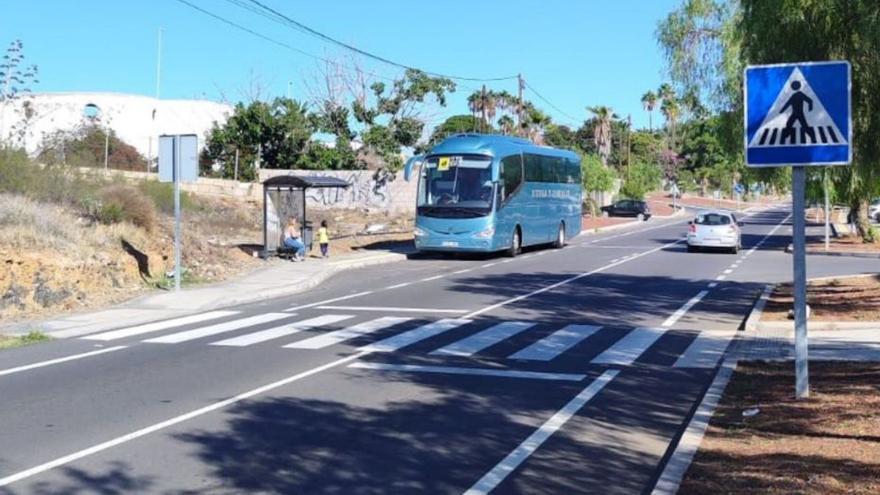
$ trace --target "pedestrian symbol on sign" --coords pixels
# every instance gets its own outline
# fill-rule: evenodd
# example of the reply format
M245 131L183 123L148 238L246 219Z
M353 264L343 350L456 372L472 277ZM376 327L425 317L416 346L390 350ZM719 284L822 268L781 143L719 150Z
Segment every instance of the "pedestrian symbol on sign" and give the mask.
M745 139L747 164L754 167L799 165L846 164L851 161L850 86L850 65L846 62L801 62L803 63L747 67L745 74Z

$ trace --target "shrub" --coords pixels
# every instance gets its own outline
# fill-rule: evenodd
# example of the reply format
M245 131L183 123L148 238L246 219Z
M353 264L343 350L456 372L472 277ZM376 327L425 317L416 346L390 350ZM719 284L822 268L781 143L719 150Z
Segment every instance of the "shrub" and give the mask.
M147 180L140 183L138 187L141 193L150 199L155 206L162 212L168 214L173 214L174 210L174 195L173 184L160 182L152 180ZM192 209L195 205L192 196L188 193L181 191L180 195L181 209Z
M101 200L100 205L95 215L96 219L105 223L118 223L123 220L150 231L156 226L156 212L153 202L136 188L122 185L115 185L106 188L101 193Z
M635 199L644 199L645 195L659 187L662 175L661 170L655 165L644 163L636 163L628 167L623 185L620 193L625 197Z

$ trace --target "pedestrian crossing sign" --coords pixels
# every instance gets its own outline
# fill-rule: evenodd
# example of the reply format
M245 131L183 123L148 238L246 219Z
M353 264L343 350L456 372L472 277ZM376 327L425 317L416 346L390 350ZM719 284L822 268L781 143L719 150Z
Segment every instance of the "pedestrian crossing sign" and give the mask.
M832 61L750 66L746 68L744 78L745 124L745 142L746 164L751 167L770 167L794 165L845 165L850 163L852 158L851 92L850 65L847 61Z

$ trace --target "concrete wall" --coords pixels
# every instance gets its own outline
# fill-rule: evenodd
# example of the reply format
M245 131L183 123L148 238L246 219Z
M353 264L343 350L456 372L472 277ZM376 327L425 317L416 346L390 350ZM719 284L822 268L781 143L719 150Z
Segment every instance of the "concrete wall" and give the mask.
M415 181L409 182L403 181L403 173L382 175L370 170L329 171L261 169L259 173L260 182L279 175L322 176L330 176L340 178L348 182L351 187L344 189L310 189L307 194L307 208L314 209L341 208L346 209L366 209L370 211L383 211L391 213L406 213L414 210L417 185ZM262 186L258 183L253 183L200 177L195 183L182 183L181 189L198 195L258 202L262 202ZM138 172L110 170L106 174L133 180L157 180L157 174ZM82 172L95 173L106 173L100 169L84 168Z

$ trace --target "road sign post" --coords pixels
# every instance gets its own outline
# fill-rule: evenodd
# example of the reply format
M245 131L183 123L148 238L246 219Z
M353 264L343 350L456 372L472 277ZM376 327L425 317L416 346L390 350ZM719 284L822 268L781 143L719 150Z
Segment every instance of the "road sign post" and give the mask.
M805 198L806 166L848 165L852 158L852 144L850 63L843 61L831 62L809 62L747 67L744 74L745 128L744 137L746 162L749 167L769 167L792 166L793 267L796 373L795 393L797 398L809 397L807 303L806 305ZM828 220L828 201L826 188L826 223Z
M194 182L198 177L197 160L197 135L162 135L159 139L159 178L161 182L173 182L174 208L175 223L174 228L174 281L175 291L179 291L182 276L181 261L181 215L180 182Z

